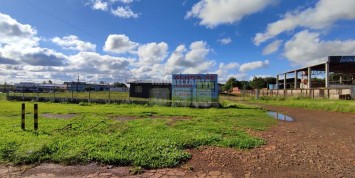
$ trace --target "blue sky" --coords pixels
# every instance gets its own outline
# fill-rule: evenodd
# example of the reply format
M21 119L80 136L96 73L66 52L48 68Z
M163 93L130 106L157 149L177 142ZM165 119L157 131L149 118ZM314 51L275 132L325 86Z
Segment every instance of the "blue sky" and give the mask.
M315 64L325 61L329 55L355 55L355 1L351 0L235 0L60 0L1 0L0 8L0 83L7 82L33 81L37 82L51 80L57 83L75 80L79 74L82 81L93 82L103 81L107 82L124 81L129 78L153 78L170 79L172 73L217 73L222 83L232 76L240 80L248 80L254 76L272 76L299 67Z

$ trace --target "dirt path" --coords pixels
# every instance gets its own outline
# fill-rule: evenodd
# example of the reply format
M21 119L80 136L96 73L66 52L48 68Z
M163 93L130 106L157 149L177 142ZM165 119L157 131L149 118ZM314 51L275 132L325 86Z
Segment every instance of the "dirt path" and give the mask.
M272 106L263 105L264 109L280 112L294 118L295 122L286 122L280 121L278 125L264 132L250 132L267 140L267 144L261 147L249 150L237 150L229 148L208 147L204 147L196 149L188 150L193 156L189 162L179 168L172 169L146 170L141 174L137 176L132 176L128 174L131 167L115 167L92 164L84 166L64 166L52 164L44 164L34 167L10 167L0 166L0 177L355 177L355 113L341 113Z

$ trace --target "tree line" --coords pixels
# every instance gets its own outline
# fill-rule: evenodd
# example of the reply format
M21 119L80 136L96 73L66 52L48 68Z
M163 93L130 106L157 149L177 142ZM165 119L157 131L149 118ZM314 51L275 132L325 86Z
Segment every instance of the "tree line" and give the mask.
M276 78L272 77L264 77L266 78L258 77L254 77L253 80L249 81L239 81L235 78L234 77L230 77L226 83L222 88L223 91L231 91L234 87L238 87L240 89L249 90L256 89L267 88L269 84L276 84Z

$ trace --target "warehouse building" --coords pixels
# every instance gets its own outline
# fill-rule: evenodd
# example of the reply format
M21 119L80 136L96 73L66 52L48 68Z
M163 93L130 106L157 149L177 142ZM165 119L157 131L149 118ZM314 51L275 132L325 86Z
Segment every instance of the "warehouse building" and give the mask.
M355 98L355 56L329 56L326 62L311 66L301 68L294 70L289 71L277 75L277 83L275 89L277 90L271 91L273 96L275 91L277 95L282 94L286 96L289 95L307 95L313 97L337 99L346 99Z

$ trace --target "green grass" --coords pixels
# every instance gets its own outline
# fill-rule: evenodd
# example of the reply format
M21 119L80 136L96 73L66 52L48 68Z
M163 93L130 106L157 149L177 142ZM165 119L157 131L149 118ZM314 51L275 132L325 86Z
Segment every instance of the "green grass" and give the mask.
M20 113L21 102L0 101L0 162L18 164L28 164L48 161L57 163L70 164L86 163L94 161L107 164L140 166L146 168L174 167L189 159L191 155L184 150L188 148L194 148L204 145L208 145L246 149L256 147L265 143L262 139L247 134L246 130L250 129L257 130L263 130L277 122L266 114L263 110L229 102L225 102L226 108L197 109L187 108L176 108L156 106L152 107L141 105L114 104L108 105L90 105L82 106L75 104L39 103L39 128L37 132L33 131L33 103L26 102L26 131L21 131L20 126ZM54 119L44 118L41 113L63 114L76 113L76 117L69 119ZM120 121L113 118L118 116L128 116L138 118L134 120ZM173 117L186 118L179 120L173 120Z
M292 97L284 99L285 98L277 97L261 97L259 101L253 100L254 102L269 104L279 106L284 106L301 108L312 109L341 112L355 112L355 100L342 100L320 99L313 99L302 97Z

